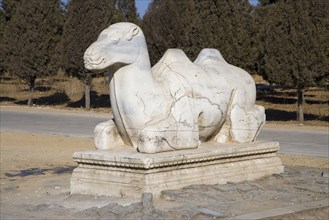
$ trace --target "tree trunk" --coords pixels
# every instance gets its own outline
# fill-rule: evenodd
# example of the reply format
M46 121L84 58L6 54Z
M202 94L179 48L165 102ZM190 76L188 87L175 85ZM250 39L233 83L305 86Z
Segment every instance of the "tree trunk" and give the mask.
M28 82L29 89L29 93L28 102L27 104L30 108L33 104L33 95L35 84L35 80L30 80L32 81Z
M88 77L87 75L84 81L85 87L85 108L86 110L90 110L90 99L91 83L91 76L88 75Z
M297 119L301 125L304 121L303 105L304 103L304 89L302 88L298 88L297 91L298 101L297 99L298 106L297 115Z

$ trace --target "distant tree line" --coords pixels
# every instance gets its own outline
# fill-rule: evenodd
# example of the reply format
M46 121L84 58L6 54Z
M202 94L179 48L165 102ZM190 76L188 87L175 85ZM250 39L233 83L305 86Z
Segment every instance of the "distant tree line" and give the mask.
M86 109L90 108L90 91L91 78L95 76L83 67L83 54L86 49L97 37L101 30L116 22L127 21L136 23L142 27L148 44L151 62L155 64L168 48L182 48L193 61L202 48L210 47L217 48L228 62L247 70L252 74L260 74L271 83L297 90L298 121L304 121L303 111L304 92L308 87L315 86L328 85L329 67L329 1L319 0L260 0L258 6L253 6L246 0L153 0L142 20L136 12L135 0L70 0L66 6L59 0L2 0L0 15L0 70L7 70L15 74L27 83L31 95L27 104L32 105L32 97L35 81L39 77L54 74L58 68L64 69L67 74L78 78L85 83L85 95Z
M70 0L66 6L59 0L2 0L0 15L0 68L11 72L19 77L28 85L30 95L27 103L30 107L33 103L33 92L35 87L35 83L37 78L56 74L58 69L62 67L69 76L77 77L85 84L85 108L90 110L90 100L91 78L95 76L84 68L83 56L84 52L90 44L94 42L101 31L113 23L124 21L128 21L136 23L141 23L137 14L134 0Z

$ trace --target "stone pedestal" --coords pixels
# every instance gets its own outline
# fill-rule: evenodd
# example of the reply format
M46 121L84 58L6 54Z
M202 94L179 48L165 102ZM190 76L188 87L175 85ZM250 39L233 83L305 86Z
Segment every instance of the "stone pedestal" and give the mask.
M228 182L238 182L248 180L254 180L269 175L283 173L283 167L280 159L276 155L280 145L276 142L257 142L246 144L230 144L204 143L197 149L165 152L156 154L145 154L139 153L134 149L125 148L109 151L93 151L77 152L73 154L73 159L78 163L78 167L74 169L71 180L71 194L83 194L102 195L120 197L140 198L143 192L151 192L155 196L159 196L163 190L179 189L186 186L200 184L225 184Z

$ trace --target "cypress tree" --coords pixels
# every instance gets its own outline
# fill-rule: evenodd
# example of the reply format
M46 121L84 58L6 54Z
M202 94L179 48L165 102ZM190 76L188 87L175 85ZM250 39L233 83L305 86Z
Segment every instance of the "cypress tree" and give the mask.
M277 2L279 1L277 0L259 0L260 5L263 6L264 6L276 3Z
M0 11L0 42L4 41L2 39L3 35L6 22L5 21L5 17L3 8L1 6ZM3 61L2 55L0 58L0 74L1 76L4 72ZM1 49L1 45L0 47Z
M143 19L143 28L149 48L152 64L156 63L168 48L181 48L192 60L197 56L201 49L211 47L219 49L227 61L233 64L254 72L255 68L255 61L257 57L255 38L251 37L255 33L252 23L252 12L253 8L247 0L224 0L220 1L206 0L188 0L184 1L164 0L155 0L149 7Z
M120 17L121 16L120 20L130 22L137 24L139 23L136 6L134 0L116 0L116 8L119 12Z
M5 18L4 10L1 8L0 9L0 40L2 36L3 35L6 22L4 21L6 21Z
M23 0L2 0L1 3L2 3L1 6L3 10L4 16L6 21L9 21L15 12L17 5Z
M252 20L252 15L253 7L245 0L224 0L220 1L200 0L197 5L198 14L202 22L200 28L203 30L199 32L204 35L201 39L207 39L202 42L202 47L213 47L219 49L225 59L232 64L243 68L251 72L255 72L256 48L256 41L253 36L254 32L254 28Z
M159 60L167 49L172 48L180 48L191 58L195 58L199 50L192 36L198 36L198 25L199 19L195 10L194 0L179 1L171 0L156 0L152 2L144 16L143 21L143 29L149 49L151 63L154 64Z
M0 48L1 46L1 42L3 42L2 38L6 27L8 23L15 11L16 7L16 5L22 0L2 0L0 3L1 3L0 12ZM4 57L2 56L0 56L0 74L4 73L4 65L3 67Z
M57 70L52 58L56 47L59 40L62 29L62 17L60 9L60 1L58 0L41 1L37 0L21 0L15 4L14 10L10 10L6 12L8 20L2 39L1 46L1 60L5 69L13 73L23 80L29 86L29 93L28 104L30 107L33 103L33 93L35 86L36 78L52 74Z
M132 19L133 20L136 15L136 11L131 13L131 8L124 6L122 1L119 2L115 0L101 0L97 1L91 0L71 0L68 5L68 12L66 22L65 22L61 45L62 57L62 65L67 73L80 79L85 84L85 108L90 110L90 100L91 80L95 75L91 72L85 69L84 66L83 55L85 51L97 38L100 32L113 23ZM120 7L124 12L119 11L116 7Z
M265 31L263 34L264 55L263 72L264 76L269 82L297 90L297 119L302 124L304 120L303 108L304 98L304 90L308 87L318 85L321 80L328 79L329 64L328 61L328 28L328 21L329 2L318 0L301 0L297 1L291 0L285 0L269 6L270 7L266 12L264 18Z

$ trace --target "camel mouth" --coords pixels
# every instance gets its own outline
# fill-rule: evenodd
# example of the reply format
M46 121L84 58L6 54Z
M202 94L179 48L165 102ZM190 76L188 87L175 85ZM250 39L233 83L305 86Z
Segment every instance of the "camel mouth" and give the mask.
M92 66L96 66L101 64L105 62L107 60L105 58L101 58L103 59L99 59L98 61L91 61L90 59L86 59L85 62L85 64L88 64Z
M84 64L85 64L85 68L88 69L92 70L93 69L98 69L100 68L96 68L98 67L102 64L106 62L106 58L102 58L98 60L94 61L95 60L90 60L90 58L86 58L88 59L85 59Z

